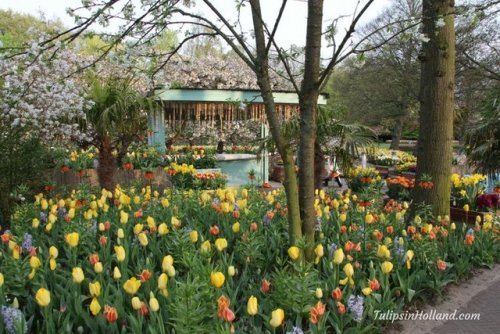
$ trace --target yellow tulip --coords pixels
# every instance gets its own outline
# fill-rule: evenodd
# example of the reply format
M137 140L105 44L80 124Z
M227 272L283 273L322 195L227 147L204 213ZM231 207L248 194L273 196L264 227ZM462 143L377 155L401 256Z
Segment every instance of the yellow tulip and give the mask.
M45 307L49 305L51 300L50 293L51 292L44 288L39 288L36 293L35 298L40 307Z
M234 277L236 273L235 267L233 266L229 266L228 269L228 274L230 277Z
M0 274L0 287L2 287L4 283L4 276L1 272Z
M155 298L153 294L151 293L149 301L149 304L151 311L156 312L158 311L160 307L159 306L159 301Z
M143 224L135 224L133 230L134 234L137 235L142 232L143 228Z
M393 269L393 265L392 263L388 261L384 261L381 265L382 272L385 274L389 274L392 270Z
M168 270L168 267L173 266L174 260L172 256L170 255L166 255L168 256L164 256L162 262L162 271L165 272Z
M171 220L171 224L175 230L176 229L177 229L181 227L181 221L177 218L174 216L172 216Z
M162 198L161 203L161 205L165 208L167 208L169 205L169 200L166 198Z
M202 243L200 248L202 252L209 253L211 249L211 245L209 240L207 240Z
M239 222L235 222L232 226L232 229L233 233L239 233L240 231L240 224Z
M50 232L52 229L53 225L52 223L48 223L45 227L45 231L48 232Z
M379 245L377 252L377 256L382 258L386 257L389 258L390 256L390 252L386 245Z
M468 212L470 208L468 204L466 204L463 206L463 210L466 212Z
M165 273L163 273L159 276L158 281L158 289L160 290L167 289L168 285L168 275Z
M293 260L297 260L299 258L300 254L300 250L299 248L295 246L291 246L290 248L289 246L288 253L289 257Z
M366 296L368 296L372 293L372 289L369 287L364 288L362 289L362 293Z
M285 317L285 314L283 310L279 308L273 311L272 312L271 319L269 323L270 323L272 327L276 328L280 326L281 326L282 323Z
M101 273L103 270L103 266L102 262L98 262L94 264L94 271L97 273Z
M89 283L89 292L92 297L97 297L100 295L101 291L101 286L100 282L97 281L93 283Z
M198 240L198 232L195 230L194 230L190 232L190 239L192 243L196 243Z
M49 261L49 265L51 270L54 271L57 267L57 263L55 259L51 257Z
M225 281L225 277L223 273L221 272L212 272L210 277L211 279L211 283L214 287L219 288L223 285Z
M351 263L347 263L344 267L343 270L345 274L349 277L352 277L354 274L354 269Z
M142 303L138 297L133 297L131 301L132 306L134 310L138 310L141 309L142 305Z
M370 224L373 223L374 219L373 215L371 214L367 214L365 217L365 222L366 224Z
M134 196L133 200L134 204L140 204L141 200L139 196L135 195L137 196Z
M159 235L161 236L165 235L169 233L169 230L167 224L163 223L159 225L158 230Z
M58 256L58 249L56 247L52 246L49 249L49 253L50 257L56 259Z
M41 266L41 262L39 258L36 256L32 256L30 259L30 267L34 269L36 269L40 267Z
M35 268L34 270L33 268L28 276L28 279L31 280L35 277L36 272Z
M37 218L33 218L32 221L32 227L34 228L38 228L38 227L40 223L40 222Z
M129 279L123 284L124 291L125 290L128 294L133 295L137 292L141 285L141 282L134 277L133 277Z
M122 210L121 212L120 210L120 223L122 224L126 224L128 222L129 214L126 212Z
M342 248L338 248L335 252L334 254L334 258L333 262L338 265L342 263L344 261L345 255Z
M147 224L150 229L154 229L152 228L156 227L156 223L154 218L150 216L149 215L146 219Z
M406 256L407 260L406 261L407 269L411 269L411 262L414 256L414 252L413 250L409 250L406 252Z
M124 234L124 230L121 228L120 227L117 231L117 236L119 239L123 239L125 235Z
M149 242L147 236L144 232L143 232L138 235L139 244L140 242L141 246L145 247L147 246Z
M324 254L324 249L322 244L319 244L315 247L314 251L316 256L315 261L316 264L318 264L321 258Z
M169 277L174 277L176 273L174 266L172 265L173 266L169 266L167 269L167 273Z
M73 282L80 284L85 278L84 272L83 272L82 268L78 267L76 267L72 269L72 274Z
M351 263L347 263L344 267L343 270L346 275L347 276L343 279L338 282L342 285L346 285L348 282L350 285L354 285L353 274L354 276L354 269Z
M450 228L452 231L456 230L456 224L454 223L453 222L450 226Z
M77 232L73 232L65 235L65 239L67 243L70 247L75 247L78 245L79 241L79 235Z
M70 219L74 219L75 215L75 208L70 208L68 211L68 216Z
M224 238L217 238L215 242L215 246L219 252L223 251L228 245L227 240Z
M323 296L323 292L321 288L316 288L315 294L316 298L321 299Z
M117 280L121 278L121 273L118 267L115 266L113 272L113 277L116 281Z
M248 300L247 305L247 313L251 316L255 316L258 312L258 302L257 298L252 295Z
M121 262L124 261L126 255L125 250L123 247L124 246L114 246L115 253L117 258L117 261Z
M97 298L93 297L91 302L89 306L90 312L91 310L92 315L96 316L100 312L101 308L101 307L97 299Z

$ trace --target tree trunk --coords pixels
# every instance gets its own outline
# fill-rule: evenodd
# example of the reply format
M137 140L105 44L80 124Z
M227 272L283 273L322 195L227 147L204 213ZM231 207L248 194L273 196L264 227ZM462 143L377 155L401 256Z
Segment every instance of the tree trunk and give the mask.
M315 150L314 173L314 184L315 189L319 189L323 186L323 182L324 176L330 171L325 171L325 163L324 154L320 144L319 144L317 140L315 142Z
M113 149L109 137L105 136L101 138L101 141L99 147L99 165L97 171L99 182L101 187L111 191L114 189L114 171L115 167L112 153Z
M302 236L301 220L299 208L299 200L297 178L295 172L295 163L292 149L290 148L289 144L281 134L280 121L276 112L269 74L269 68L266 51L266 44L262 19L262 15L259 0L250 0L252 10L252 14L256 44L255 72L257 77L257 82L261 91L268 123L271 134L283 161L285 176L284 186L287 197L288 216L290 243L295 244Z
M396 119L394 127L392 133L390 149L393 150L398 150L399 148L403 130L403 125L405 117L405 115L401 115L396 118ZM404 113L406 113L406 106L403 110Z
M414 209L416 204L424 203L432 206L434 215L448 215L450 211L450 183L449 179L451 171L453 127L455 60L454 2L450 0L423 0L423 32L430 40L423 44L421 59L420 115L420 124L417 153L417 184L414 190ZM434 189L424 189L418 186L418 182L424 174L431 175ZM436 23L440 18L444 18L445 27L437 27Z
M305 237L306 244L306 248L305 252L306 260L311 261L314 259L314 241L316 221L316 214L314 206L315 175L314 177L315 154L316 130L317 102L319 94L319 84L320 62L322 29L323 7L323 0L310 0L308 3L308 12L305 53L304 76L299 94L300 114L300 132L299 155L299 191L300 215L302 222L302 231Z

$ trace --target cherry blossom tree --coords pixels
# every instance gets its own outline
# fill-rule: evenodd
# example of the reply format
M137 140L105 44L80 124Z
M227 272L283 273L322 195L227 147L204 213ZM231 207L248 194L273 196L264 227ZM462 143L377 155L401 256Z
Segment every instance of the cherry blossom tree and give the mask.
M77 55L69 49L65 49L51 57L47 55L40 55L39 43L34 42L26 53L15 56L8 56L0 54L0 100L0 121L3 131L10 131L15 130L39 137L42 141L65 140L85 136L78 128L78 120L85 117L84 110L92 105L84 97L84 87L73 78L67 78L68 73L74 72Z

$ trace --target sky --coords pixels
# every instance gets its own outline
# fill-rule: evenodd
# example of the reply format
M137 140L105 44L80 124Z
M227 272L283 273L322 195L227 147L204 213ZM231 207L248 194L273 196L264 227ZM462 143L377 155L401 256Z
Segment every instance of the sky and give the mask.
M43 13L46 18L51 20L60 19L67 27L71 27L74 23L74 19L65 12L67 7L75 8L81 5L81 0L0 0L0 9L10 9L17 12L28 13L37 16ZM307 15L307 0L289 0L276 36L279 45L285 47L292 45L292 44L302 46L305 44L305 31ZM348 27L358 0L324 0L324 25L331 23L334 18L345 15L351 16L343 19L340 31L342 31ZM261 5L264 18L271 26L278 12L282 0L262 0ZM235 0L212 0L218 9L228 18L235 18ZM362 22L367 22L377 16L391 0L375 0L370 8L365 15ZM245 29L250 29L251 25L251 17L248 12L243 12L242 19L242 24ZM202 3L196 5L194 11L206 16L210 16L209 11ZM95 30L103 29L95 26ZM361 0L361 5L367 1Z

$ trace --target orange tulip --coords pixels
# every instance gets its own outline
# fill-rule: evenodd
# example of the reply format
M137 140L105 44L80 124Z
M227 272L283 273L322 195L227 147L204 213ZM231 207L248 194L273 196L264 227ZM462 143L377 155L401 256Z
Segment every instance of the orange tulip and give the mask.
M333 299L337 300L337 301L342 299L342 293L341 289L337 287L337 288L333 290L331 294Z
M118 314L116 308L112 307L108 305L105 305L104 308L104 312L103 312L105 319L109 322L115 322L118 318Z
M326 305L321 302L318 302L310 311L310 322L313 324L317 324L318 322L318 317L323 315L325 312Z

